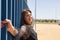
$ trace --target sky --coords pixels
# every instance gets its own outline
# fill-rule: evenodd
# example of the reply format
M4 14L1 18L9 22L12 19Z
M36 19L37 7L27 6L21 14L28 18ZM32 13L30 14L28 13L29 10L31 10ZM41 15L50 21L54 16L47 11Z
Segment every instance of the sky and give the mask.
M36 19L51 19L60 20L60 0L36 0ZM27 0L28 2L27 1L28 6L30 9L31 10L32 10L33 17L35 18L35 0Z

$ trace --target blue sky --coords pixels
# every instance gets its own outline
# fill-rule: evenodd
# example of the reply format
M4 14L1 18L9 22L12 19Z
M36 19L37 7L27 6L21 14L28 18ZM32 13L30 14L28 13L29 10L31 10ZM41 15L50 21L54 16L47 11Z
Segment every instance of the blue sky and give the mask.
M60 0L36 0L36 19L53 19L60 20ZM33 16L35 19L35 0L28 0L28 3L27 3L30 9L31 11L32 9Z

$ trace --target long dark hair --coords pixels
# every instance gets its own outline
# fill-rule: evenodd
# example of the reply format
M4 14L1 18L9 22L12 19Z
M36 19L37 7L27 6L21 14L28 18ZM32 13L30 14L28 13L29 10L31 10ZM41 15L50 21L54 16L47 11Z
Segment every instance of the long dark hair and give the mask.
M22 24L20 26L24 25L25 23L26 25L25 19L24 21L25 15L26 14L29 12L32 13L31 10L27 9L24 9L21 14L21 20L20 24Z

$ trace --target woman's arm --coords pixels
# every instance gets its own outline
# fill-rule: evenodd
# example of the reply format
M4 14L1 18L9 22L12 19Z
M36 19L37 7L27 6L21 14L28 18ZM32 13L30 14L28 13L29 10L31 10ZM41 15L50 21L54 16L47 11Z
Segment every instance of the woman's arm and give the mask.
M14 37L17 33L18 35L18 30L15 28L14 27L12 24L11 20L7 19L6 18L3 22L2 20L2 24L3 24L1 28L3 28L3 25L4 27L6 23L7 25L7 31L10 32Z
M18 30L11 25L13 24L8 25L11 26L7 28L7 31L11 33L13 36L17 36L22 37L26 32L26 27L24 26L20 26L22 27Z
M11 22L8 23L7 31L9 32L14 36L16 36L18 34L18 30L13 26Z
M21 26L20 30L18 31L12 24L11 20L7 19L6 19L2 22L6 24L7 24L8 28L7 26L7 31L13 35L14 36L18 35L20 38L26 31L26 27L25 26Z

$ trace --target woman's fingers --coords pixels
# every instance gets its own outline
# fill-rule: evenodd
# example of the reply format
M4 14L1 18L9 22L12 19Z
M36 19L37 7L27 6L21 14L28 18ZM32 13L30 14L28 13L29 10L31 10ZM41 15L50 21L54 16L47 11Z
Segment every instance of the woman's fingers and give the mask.
M12 21L8 19L5 19L3 22L8 24L9 23Z
M6 21L2 21L2 23L6 24L7 22Z
M4 21L9 22L9 19L5 19Z
M5 20L1 22L1 26L3 27L11 21L9 19L5 19Z

